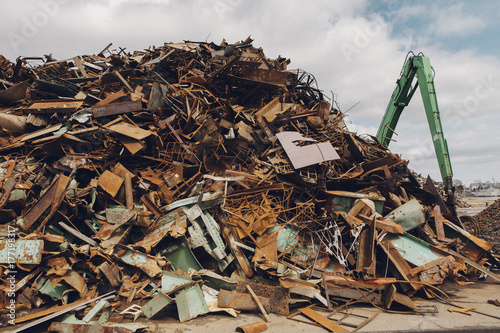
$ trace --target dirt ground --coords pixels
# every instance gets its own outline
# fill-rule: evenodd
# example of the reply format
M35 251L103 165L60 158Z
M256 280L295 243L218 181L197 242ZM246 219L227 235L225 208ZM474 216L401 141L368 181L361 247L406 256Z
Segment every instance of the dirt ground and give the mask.
M461 197L461 201L465 202L469 207L463 208L457 208L459 215L464 215L473 216L485 209L491 204L495 202L500 197Z

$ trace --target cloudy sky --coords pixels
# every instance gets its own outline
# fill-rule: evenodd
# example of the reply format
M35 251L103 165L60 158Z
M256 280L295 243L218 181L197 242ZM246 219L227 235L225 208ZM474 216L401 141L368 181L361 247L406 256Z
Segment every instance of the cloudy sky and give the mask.
M13 61L19 56L39 56L50 53L58 60L82 54L96 54L112 41L113 48L124 47L130 51L186 40L220 43L224 37L231 44L252 35L255 46L262 47L268 57L286 56L292 60L291 67L303 69L315 75L321 89L334 95L340 109L347 112L348 127L352 131L375 135L408 51L422 52L429 57L436 73L435 82L445 135L448 141L455 178L467 184L475 180L500 180L500 22L500 1L410 1L328 0L322 1L204 0L88 0L25 0L21 1L2 1L0 25L0 53ZM389 148L410 161L410 166L417 172L441 180L420 96L416 95L403 114L395 131L399 134Z

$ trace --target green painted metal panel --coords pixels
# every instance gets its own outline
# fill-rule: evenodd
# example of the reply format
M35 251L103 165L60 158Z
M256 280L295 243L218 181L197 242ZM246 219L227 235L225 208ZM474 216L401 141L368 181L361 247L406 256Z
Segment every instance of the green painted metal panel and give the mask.
M176 300L179 317L180 322L184 322L191 319L195 318L200 315L208 313L209 311L207 304L205 300L202 292L199 285L195 284L196 285L190 285L185 288L178 293L176 297Z
M419 203L416 199L413 199L399 207L395 209L384 218L387 220L392 221L402 226L403 231L409 231L425 223L425 216L423 207Z
M179 274L178 274L165 271L163 273L161 285L161 292L168 294L182 286L183 286L192 282L192 280L190 276Z
M444 256L432 250L431 249L429 244L409 234L398 235L394 234L388 234L384 237L383 242L387 241L391 241L391 242L404 259L413 264L419 266L431 261L432 261L440 258Z
M142 311L147 318L149 319L156 315L173 301L173 299L161 292L156 295L147 303L142 307Z
M41 261L43 248L44 244L43 240L23 240L9 241L10 237L6 239L0 240L0 264L15 264L16 262L20 264L40 264Z
M186 240L176 245L171 246L167 248L162 252L162 256L166 257L169 262L171 263L173 268L176 269L178 268L185 272L188 272L190 268L197 271L203 269L201 265L194 256L186 242Z

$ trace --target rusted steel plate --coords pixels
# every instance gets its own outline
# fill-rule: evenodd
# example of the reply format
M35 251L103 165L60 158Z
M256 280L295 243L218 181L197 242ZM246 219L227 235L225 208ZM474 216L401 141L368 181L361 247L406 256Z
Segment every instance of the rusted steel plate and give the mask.
M43 240L18 240L12 242L7 239L0 240L0 263L3 264L40 264L41 262L43 248L44 244Z
M139 268L145 272L149 277L154 277L158 275L162 272L161 268L158 265L157 259L153 257L137 251L130 249L125 246L119 244L114 246L112 253L112 255L120 259L124 262L128 264Z
M97 107L92 107L92 112L95 118L109 116L119 114L136 111L142 111L142 104L140 100L137 101L130 101L118 103L114 103Z
M112 196L115 197L124 181L123 179L110 171L107 170L102 173L98 179L98 185L102 187L103 191L104 190Z
M112 286L116 288L120 286L120 282L121 282L119 270L115 264L111 265L106 262L105 262L98 266L98 267L111 284Z
M9 177L5 182L4 186L3 187L3 194L0 198L0 208L2 208L6 203L9 198L11 191L14 187L16 183L13 179Z
M121 123L114 124L107 127L109 129L114 132L124 135L128 137L131 137L137 140L141 140L144 139L152 134L152 132L148 130L145 130L137 126L124 122L119 122Z
M74 112L83 105L83 100L45 100L43 101L38 101L33 103L27 108L24 110L28 113L59 113L57 112L72 113Z
M285 315L289 316L289 309L288 305L290 296L288 289L279 286L275 286L267 285L256 283L240 281L237 286L236 291L241 293L245 293L247 289L246 288L247 285L251 287L257 296L263 297L270 298L270 308L269 312L271 312Z
M375 292L371 293L367 291L362 292L357 289L349 288L347 287L337 286L333 284L327 284L327 291L331 299L332 297L338 299L338 298L343 299L353 299L362 302L382 304L381 294ZM366 299L367 297L370 301L370 302Z
M259 311L259 307L254 301L251 295L247 293L232 292L224 290L220 290L218 298L218 306L222 308L233 308L237 310L250 311ZM269 312L270 310L270 298L257 296L266 311Z
M54 203L60 203L59 197L65 194L65 191L71 179L65 175L61 175L56 179L55 179L49 188L31 209L22 217L22 223L21 228L24 230L28 230L40 217L49 207L53 206L52 209L53 210L58 207L53 207Z
M4 90L0 91L0 104L3 105L9 105L17 102L22 100L26 98L26 93L27 89L30 84L30 80L26 80L22 82L15 85Z
M321 325L327 329L332 332L349 332L349 331L331 320L310 308L303 308L298 310L303 314Z

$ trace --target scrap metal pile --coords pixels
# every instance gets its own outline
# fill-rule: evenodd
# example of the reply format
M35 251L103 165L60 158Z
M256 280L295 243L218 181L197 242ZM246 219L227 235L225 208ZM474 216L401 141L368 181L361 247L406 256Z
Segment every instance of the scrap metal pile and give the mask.
M52 323L50 330L63 331L72 325L121 327L131 331L145 329L147 325L117 323L116 314L152 317L165 310L176 308L181 322L212 311L258 310L289 315L292 307L318 302L326 308L349 302L367 302L386 310L401 306L410 311L421 311L409 297L418 292L429 295L448 277L460 283L479 270L491 274L482 266L487 259L494 263L490 243L466 233L440 197L430 179L422 186L409 168L406 161L382 148L373 137L350 133L343 122L343 113L318 89L313 76L301 70L288 70L288 58L268 59L249 39L234 44L194 42L174 43L129 54L108 47L97 55L85 55L58 61L49 56L42 58L18 58L16 64L0 57L0 142L0 229L1 303L5 318L18 323L45 316L67 314L63 321ZM14 294L17 318L7 317ZM92 300L93 308L67 315ZM301 309L302 314L313 318L317 313L312 308ZM111 317L93 317L112 308ZM22 310L38 308L45 310L22 315ZM14 273L15 282L6 278Z
M500 199L498 199L482 211L474 216L474 218L477 222L480 228L481 235L486 239L494 243L500 243Z

